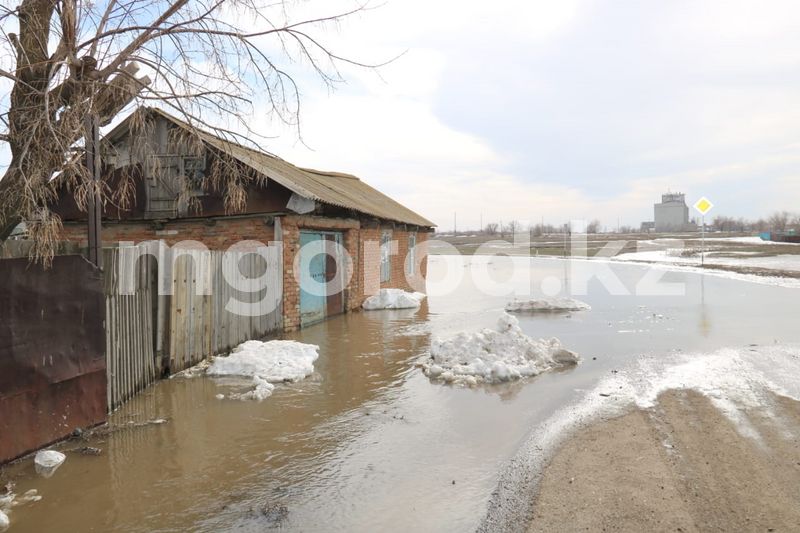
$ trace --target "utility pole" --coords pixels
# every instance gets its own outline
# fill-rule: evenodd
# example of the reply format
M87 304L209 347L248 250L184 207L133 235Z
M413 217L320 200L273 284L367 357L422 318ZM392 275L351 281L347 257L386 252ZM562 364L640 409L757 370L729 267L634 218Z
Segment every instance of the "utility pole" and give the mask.
M85 139L86 163L92 185L92 191L87 201L88 237L88 260L102 270L102 239L101 235L102 227L101 223L102 217L102 200L99 187L101 164L99 153L99 128L98 119L95 114L91 113L85 117Z
M454 212L454 235L456 234L457 230L457 214L458 213Z

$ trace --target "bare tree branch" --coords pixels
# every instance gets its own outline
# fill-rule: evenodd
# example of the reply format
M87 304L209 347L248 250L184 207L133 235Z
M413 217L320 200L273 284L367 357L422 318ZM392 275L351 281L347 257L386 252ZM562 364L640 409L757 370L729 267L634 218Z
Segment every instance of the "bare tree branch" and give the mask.
M280 0L41 0L18 0L16 6L0 5L0 56L14 62L14 69L0 69L0 77L13 83L6 113L0 112L6 131L0 133L0 142L7 142L13 158L0 182L0 241L6 237L20 220L27 220L33 237L42 240L36 249L44 258L51 254L61 221L48 209L56 195L53 175L68 185L80 206L94 186L106 202L123 205L132 187L128 181L115 190L91 184L81 158L83 118L89 113L98 115L107 124L126 106L149 101L173 110L187 123L190 132L197 128L212 129L232 142L254 144L237 130L249 131L248 118L256 102L267 103L266 116L299 129L300 91L296 76L306 68L329 88L344 80L339 67L345 65L371 69L382 66L340 55L326 45L319 32L371 7L353 0L353 7L337 13L292 19L293 4ZM207 184L224 192L226 208L235 211L243 206L246 182L257 178L231 160L223 163ZM206 114L228 117L238 123L235 128L220 129ZM5 33L14 18L20 27L18 33ZM145 76L139 75L137 64L143 68Z

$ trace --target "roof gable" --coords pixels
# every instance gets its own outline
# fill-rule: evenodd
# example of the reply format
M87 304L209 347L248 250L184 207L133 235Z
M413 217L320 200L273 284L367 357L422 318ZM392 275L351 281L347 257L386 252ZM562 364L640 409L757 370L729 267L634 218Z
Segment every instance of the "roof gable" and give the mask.
M434 223L418 214L352 175L335 172L329 172L300 168L276 156L236 143L195 127L157 108L142 108L138 111L142 110L160 116L179 127L196 134L205 144L230 156L270 179L299 195L327 204L360 212L364 214L387 220L427 227L435 227ZM129 117L107 135L112 138L120 136L127 128Z

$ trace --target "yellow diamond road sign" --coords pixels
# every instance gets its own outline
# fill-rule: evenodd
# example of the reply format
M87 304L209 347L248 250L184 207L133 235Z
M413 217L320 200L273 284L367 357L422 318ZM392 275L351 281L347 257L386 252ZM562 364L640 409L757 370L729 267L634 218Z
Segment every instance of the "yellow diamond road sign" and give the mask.
M704 215L708 213L714 206L714 205L711 201L704 197L700 198L694 205L694 207L700 214Z

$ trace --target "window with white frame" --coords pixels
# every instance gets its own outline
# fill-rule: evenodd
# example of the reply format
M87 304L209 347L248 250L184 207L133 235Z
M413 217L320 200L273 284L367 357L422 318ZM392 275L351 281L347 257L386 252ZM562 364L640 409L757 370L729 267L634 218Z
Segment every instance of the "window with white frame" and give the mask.
M407 265L406 270L409 275L415 275L416 271L416 233L410 233L408 237L408 244Z
M392 235L390 230L384 230L381 235L381 242L380 246L381 258L381 281L382 283L390 281L391 276L391 239Z

